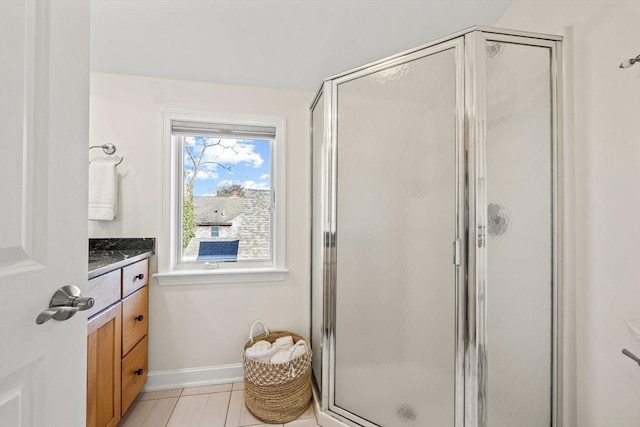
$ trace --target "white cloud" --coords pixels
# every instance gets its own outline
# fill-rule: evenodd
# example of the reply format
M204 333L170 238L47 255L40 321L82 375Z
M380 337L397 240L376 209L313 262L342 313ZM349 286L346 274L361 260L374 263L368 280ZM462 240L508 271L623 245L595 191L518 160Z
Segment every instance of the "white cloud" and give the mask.
M217 185L220 187L225 186L232 184L240 183L245 189L252 189L267 190L270 188L268 182L257 182L253 180L236 181L228 180L220 180Z
M220 180L222 181L218 181L217 185L218 187L227 186L236 183L236 181L228 180Z
M195 147L196 143L196 138L194 137L185 137L183 141L184 145L185 145L189 147Z
M199 170L196 176L196 179L214 179L218 177L220 175L213 170L201 170L203 169Z
M215 170L210 169L204 170L200 169L196 175L195 179L198 180L214 179L218 177L219 175L215 171ZM185 179L190 180L193 175L193 171L192 170L189 170L185 171Z
M262 174L260 177L261 180L268 180L270 176L269 174Z
M269 183L262 182L258 182L251 180L246 180L241 184L247 189L265 189L263 190L269 189Z
M219 163L223 165L235 165L241 163L248 163L257 168L263 164L264 160L260 154L254 151L255 145L244 143L234 139L221 139L218 144L208 147L203 154L203 161ZM207 143L216 143L218 139L209 139Z

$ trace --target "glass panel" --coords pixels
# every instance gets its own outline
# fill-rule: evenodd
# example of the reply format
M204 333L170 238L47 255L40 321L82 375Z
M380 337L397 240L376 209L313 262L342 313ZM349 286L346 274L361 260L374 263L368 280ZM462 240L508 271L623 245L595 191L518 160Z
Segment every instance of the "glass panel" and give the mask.
M272 140L227 138L204 136L174 136L181 143L183 154L183 197L182 262L233 262L245 260L271 261L271 193L270 188Z
M455 279L452 261L452 243L455 238L456 134L455 51L450 49L343 83L338 86L337 148L338 152L335 389L335 405L381 426L452 426L454 421L455 315Z
M312 263L311 267L312 271L311 284L312 291L311 302L311 310L312 314L311 323L312 366L315 379L320 391L322 374L322 354L321 350L323 317L323 260L324 244L322 236L323 225L325 220L322 187L324 176L322 169L323 161L324 133L324 95L321 95L312 112L312 180L313 184L312 193L312 245L311 254Z
M486 45L486 78L487 142L486 146L488 222L487 261L487 299L488 423L490 427L539 427L551 424L552 326L552 154L550 48L489 41Z

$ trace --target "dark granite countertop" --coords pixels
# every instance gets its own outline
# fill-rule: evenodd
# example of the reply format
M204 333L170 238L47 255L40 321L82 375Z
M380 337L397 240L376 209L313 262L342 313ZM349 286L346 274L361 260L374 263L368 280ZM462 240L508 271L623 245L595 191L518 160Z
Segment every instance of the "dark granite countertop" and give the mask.
M144 259L149 257L155 253L155 238L114 238L112 239L89 239L88 279L90 279Z

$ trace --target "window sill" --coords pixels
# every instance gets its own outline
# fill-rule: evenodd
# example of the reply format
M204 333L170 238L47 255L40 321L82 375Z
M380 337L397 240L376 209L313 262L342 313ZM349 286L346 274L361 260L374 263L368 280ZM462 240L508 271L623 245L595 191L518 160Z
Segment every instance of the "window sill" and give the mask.
M207 285L218 284L241 283L266 282L273 282L284 281L288 270L284 269L265 268L261 269L255 268L250 269L201 270L183 270L161 273L157 273L152 276L157 279L160 286L193 285Z

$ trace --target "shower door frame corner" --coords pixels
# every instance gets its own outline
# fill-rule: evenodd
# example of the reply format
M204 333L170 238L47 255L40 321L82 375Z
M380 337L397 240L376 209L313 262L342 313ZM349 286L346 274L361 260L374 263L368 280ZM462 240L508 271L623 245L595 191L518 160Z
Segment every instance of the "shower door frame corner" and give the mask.
M320 87L313 100L309 110L309 134L312 144L318 142L313 140L313 112L320 100L324 96L322 108L323 120L323 133L322 150L321 175L323 179L321 184L322 202L320 209L321 215L320 220L322 225L321 229L322 239L321 263L323 267L322 282L323 291L322 296L323 300L321 348L322 361L321 366L321 384L316 384L316 391L318 391L319 405L322 411L326 411L329 405L329 395L328 391L329 377L329 357L328 353L331 329L331 295L330 291L331 285L331 266L330 259L333 235L330 230L330 225L328 221L330 217L332 191L330 185L331 168L328 160L332 158L330 154L330 148L332 115L331 104L332 95L330 82L326 79ZM309 164L313 178L313 144L309 154ZM313 196L310 200L310 224L313 225ZM311 256L315 242L313 238L313 228L310 232ZM311 331L313 331L313 314L311 311L310 316ZM313 283L313 271L310 270L310 282ZM313 290L310 289L311 304L313 304ZM310 191L313 195L313 182L310 181ZM316 383L315 378L312 374L312 383Z

